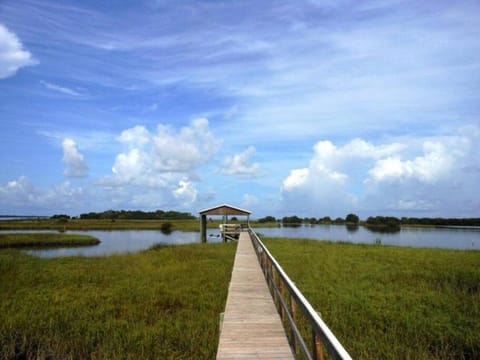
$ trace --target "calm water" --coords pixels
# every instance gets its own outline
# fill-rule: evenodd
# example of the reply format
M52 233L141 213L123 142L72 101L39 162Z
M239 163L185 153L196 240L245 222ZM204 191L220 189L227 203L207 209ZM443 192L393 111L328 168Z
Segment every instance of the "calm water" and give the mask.
M292 227L262 228L255 231L269 237L279 237L298 238L317 239L335 241L342 241L354 243L360 243L373 244L378 241L385 245L407 246L414 247L434 247L454 249L480 249L480 233L479 229L470 229L458 228L454 229L444 228L402 228L401 231L393 233L384 233L374 232L364 227L356 227L355 230L349 230L345 225L305 225L307 226Z
M353 230L341 225L311 225L296 227L257 228L256 232L263 236L274 237L301 238L372 244L380 242L384 245L389 245L419 247L434 247L455 249L480 250L480 230L474 229L404 228L400 231L395 233L381 233L373 232L363 227L359 227ZM72 256L100 256L121 253L136 252L150 247L156 244L175 245L199 242L200 232L189 232L175 231L168 235L156 230L141 230L93 231L72 231L66 233L77 233L91 235L99 239L101 243L93 246L70 248L61 248L37 250L28 250L27 253L38 256L45 257ZM208 229L207 236L207 242L220 242L219 231L215 229Z
M114 254L137 252L148 248L156 244L171 245L176 245L194 243L199 242L200 236L199 232L189 232L175 231L168 235L156 230L132 230L100 231L93 230L89 231L66 231L67 234L77 233L90 235L95 237L101 241L100 244L91 246L67 248L60 248L36 250L28 250L27 253L38 256L43 257L76 256L100 256ZM221 242L220 237L212 236L208 238L208 242ZM218 233L218 231L208 234Z

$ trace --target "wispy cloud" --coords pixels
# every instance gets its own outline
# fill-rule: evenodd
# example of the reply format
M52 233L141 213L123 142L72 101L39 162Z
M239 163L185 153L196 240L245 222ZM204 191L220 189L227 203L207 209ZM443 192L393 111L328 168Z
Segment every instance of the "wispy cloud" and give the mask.
M41 80L40 83L47 89L66 95L74 96L75 97L79 97L83 94L79 92L70 88L62 86L48 82Z
M239 126L252 125L261 117L263 125L248 127L261 137L268 131L296 138L324 130L334 133L347 121L353 132L369 132L391 127L395 123L402 127L415 123L414 115L420 111L442 119L452 114L452 105L467 101L473 104L478 101L479 85L472 82L471 73L480 66L477 55L480 49L474 35L480 30L478 22L472 21L472 13L479 9L471 3L461 7L403 2L318 2L270 3L263 16L242 17L255 2L244 2L241 7L234 4L228 7L214 3L201 3L162 7L162 11L117 12L114 18L96 10L62 6L46 1L32 10L41 13L46 26L31 26L30 37L37 29L56 28L48 38L79 46L75 55L80 66L69 71L72 77L109 86L125 87L134 83L143 88L161 88L176 85L184 90L209 89L213 97L234 98L237 106L246 110L231 117ZM131 21L140 24L133 30L122 29L118 24ZM96 58L83 55L92 49L99 49ZM304 126L272 126L281 122ZM50 10L59 8L61 17ZM204 16L209 19L209 26L205 26ZM115 52L115 61L111 61L111 53ZM189 21L182 23L187 14Z
M158 108L158 104L156 103L154 103L150 105L145 108L143 112L146 113L150 113L155 112Z

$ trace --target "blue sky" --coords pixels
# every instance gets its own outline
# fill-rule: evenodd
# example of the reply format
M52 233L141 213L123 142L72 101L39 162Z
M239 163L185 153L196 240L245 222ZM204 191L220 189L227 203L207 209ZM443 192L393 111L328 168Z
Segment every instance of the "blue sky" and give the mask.
M110 209L172 209L192 212L219 203L229 203L252 210L255 215L344 216L351 211L360 215L433 216L480 216L480 40L480 4L476 1L274 1L270 2L246 1L95 1L3 0L0 5L0 214L72 214Z

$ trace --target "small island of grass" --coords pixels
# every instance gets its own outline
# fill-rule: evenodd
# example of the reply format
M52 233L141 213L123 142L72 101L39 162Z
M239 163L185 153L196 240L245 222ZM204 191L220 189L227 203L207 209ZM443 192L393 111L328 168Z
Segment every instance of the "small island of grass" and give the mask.
M4 233L0 235L0 248L13 248L36 247L59 247L96 245L100 243L98 239L89 235L77 234L49 233Z

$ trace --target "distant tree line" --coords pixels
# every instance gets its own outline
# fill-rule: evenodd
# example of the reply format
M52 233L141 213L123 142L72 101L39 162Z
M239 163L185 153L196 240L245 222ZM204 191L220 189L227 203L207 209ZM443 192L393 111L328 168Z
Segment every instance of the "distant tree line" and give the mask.
M399 227L403 225L457 226L480 226L480 218L430 218L404 217L400 218L389 216L380 216L368 217L364 222L360 222L359 218L356 214L350 213L344 218L340 217L334 218L327 216L317 218L311 217L302 218L295 215L291 216L286 216L278 219L273 216L266 216L257 220L259 223L278 222L285 224L353 224L355 225L361 223L368 227L378 227L382 226L389 227ZM152 212L148 212L137 210L108 210L103 212L94 212L84 213L80 215L80 219L125 219L154 220L197 219L189 212L168 211L158 210ZM71 219L70 215L62 214L56 214L50 217L58 220L67 219Z
M257 220L260 223L275 222L278 220L275 217L271 216L268 216L261 218Z
M377 216L375 217L368 217L365 223L365 225L370 226L381 226L398 227L402 224L399 218L387 216Z
M400 221L402 225L435 225L456 226L480 226L480 218L428 218L402 217Z
M291 216L286 216L280 219L277 219L272 216L267 216L256 220L261 223L272 222L280 222L284 224L344 224L355 225L362 224L368 227L389 227L394 228L402 225L406 225L455 226L480 226L480 218L427 218L405 217L399 218L391 216L374 216L368 217L365 221L361 222L357 214L350 213L344 218L338 217L334 219L328 216L318 218L310 217L302 218L295 215Z
M72 218L68 215L64 214L56 214L52 216L51 215L50 219L65 219L67 220Z
M171 220L180 219L195 219L196 217L191 214L187 212L169 211L158 210L151 212L146 212L138 210L118 210L108 210L103 212L93 212L85 213L80 215L80 219L123 219L146 220L162 220L167 219Z
M345 218L339 217L332 219L331 217L327 216L318 219L313 217L307 218L300 218L297 216L282 217L282 223L287 224L301 224L299 223L308 224L359 224L359 218L357 215L350 213Z
M304 221L302 219L296 216L287 216L282 218L282 223L285 224L300 224Z
M376 216L374 217L368 217L364 225L371 230L375 231L384 231L389 232L393 232L400 231L401 225L400 219L395 217L387 216Z
M378 225L392 226L411 225L418 225L441 226L480 226L480 218L426 218L404 217L400 218L392 217L377 216L367 218L365 224L373 226Z
M323 217L318 219L313 217L307 218L301 218L295 215L291 216L286 216L280 219L277 219L273 216L267 216L259 219L256 221L260 223L275 222L280 222L284 224L343 224L347 223L358 224L359 220L358 216L354 214L348 214L345 219L340 217L333 219L328 216Z

